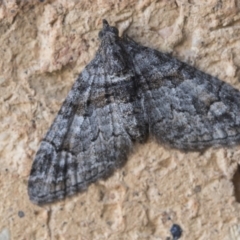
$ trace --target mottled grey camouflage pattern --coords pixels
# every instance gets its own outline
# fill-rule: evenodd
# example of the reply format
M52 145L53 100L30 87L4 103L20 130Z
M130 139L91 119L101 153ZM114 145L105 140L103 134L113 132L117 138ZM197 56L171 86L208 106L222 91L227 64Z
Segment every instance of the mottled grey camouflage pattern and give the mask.
M62 106L57 116L42 142L34 160L29 180L28 191L31 200L38 204L42 204L63 198L86 189L90 183L109 176L115 169L121 167L125 162L135 142L144 143L151 135L157 142L183 150L200 150L211 146L232 145L238 143L240 139L240 93L230 85L177 60L166 54L140 45L127 37L122 38L118 36L118 30L110 25L104 20L102 30L99 34L101 44L94 59L89 63L77 79Z

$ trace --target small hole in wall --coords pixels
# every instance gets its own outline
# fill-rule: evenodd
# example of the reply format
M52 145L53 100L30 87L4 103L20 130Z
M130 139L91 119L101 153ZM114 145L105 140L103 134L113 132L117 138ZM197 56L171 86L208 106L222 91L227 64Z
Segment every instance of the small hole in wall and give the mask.
M232 181L234 186L235 195L236 199L237 202L240 203L240 166L239 164L236 172L233 177Z

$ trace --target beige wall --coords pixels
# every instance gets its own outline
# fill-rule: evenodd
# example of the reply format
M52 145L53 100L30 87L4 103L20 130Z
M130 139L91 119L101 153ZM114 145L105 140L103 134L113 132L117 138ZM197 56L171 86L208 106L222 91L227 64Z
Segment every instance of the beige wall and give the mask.
M240 162L240 149L211 149L202 153L182 153L176 150L167 149L152 142L137 148L124 167L107 180L91 185L88 191L60 202L41 207L34 205L29 201L27 193L27 181L33 158L42 137L47 130L66 96L77 75L94 56L99 44L97 37L103 17L119 28L121 34L125 32L136 41L144 45L163 51L171 52L176 57L235 86L240 89L239 81L240 77L240 2L232 0L210 0L206 1L194 0L131 1L125 0L71 0L33 1L2 0L0 4L0 178L0 239L65 239L69 240L116 239L128 240L151 239L165 239L171 236L169 230L174 222L178 224L184 229L182 239L217 239L240 239L236 237L239 228L240 207L235 198L233 185L231 180L237 169L237 162Z

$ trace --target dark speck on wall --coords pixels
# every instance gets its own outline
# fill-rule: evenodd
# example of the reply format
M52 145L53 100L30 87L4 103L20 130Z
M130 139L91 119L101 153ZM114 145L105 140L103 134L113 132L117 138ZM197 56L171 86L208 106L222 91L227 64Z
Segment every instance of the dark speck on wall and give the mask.
M24 212L23 211L19 211L18 214L19 217L22 218L25 216Z
M173 240L178 240L181 236L182 235L182 231L181 227L177 224L173 224L170 230L171 234L172 234Z

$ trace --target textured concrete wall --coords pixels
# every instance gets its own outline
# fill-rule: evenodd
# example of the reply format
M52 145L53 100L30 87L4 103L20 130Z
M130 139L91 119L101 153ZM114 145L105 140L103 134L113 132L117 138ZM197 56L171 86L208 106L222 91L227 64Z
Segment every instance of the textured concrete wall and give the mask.
M235 196L232 178L237 169L237 164L240 160L240 148L228 149L210 149L201 154L196 152L184 153L175 150L167 149L152 142L136 148L135 153L130 156L126 165L107 180L91 185L86 192L59 202L40 207L32 204L27 196L27 181L33 158L42 137L50 125L77 75L93 57L98 47L98 32L102 27L101 22L103 18L119 28L121 34L125 32L138 43L163 51L170 52L178 58L233 85L239 89L240 70L240 2L232 0L210 0L206 1L192 0L162 0L158 1L142 0L80 0L40 0L2 0L0 4L0 178L0 239L79 239L83 240L100 239L171 239L170 228L175 223L180 225L183 230L182 239L238 239L240 208Z

